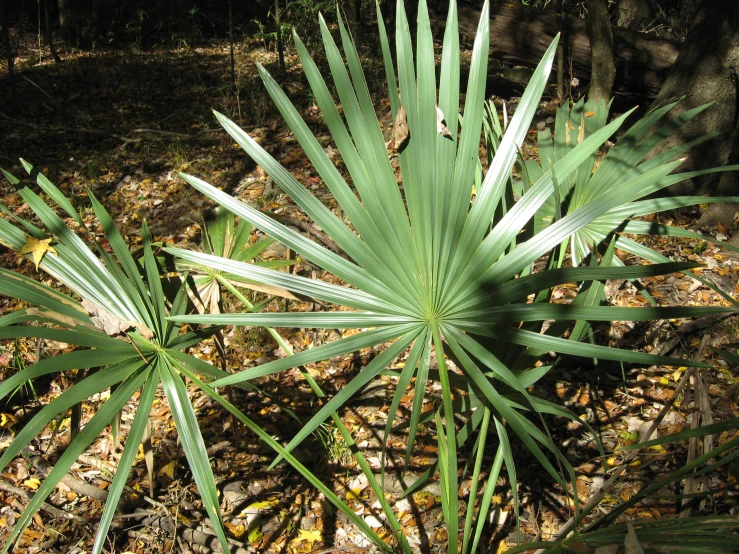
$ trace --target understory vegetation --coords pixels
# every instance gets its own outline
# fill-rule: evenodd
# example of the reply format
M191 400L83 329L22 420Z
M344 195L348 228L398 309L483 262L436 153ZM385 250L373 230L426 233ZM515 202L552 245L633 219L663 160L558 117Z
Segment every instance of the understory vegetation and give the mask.
M539 131L535 158L523 152L555 59L557 39L550 45L514 110L485 98L490 35L488 5L483 6L466 82L462 82L457 7L450 2L437 72L432 26L423 0L414 30L400 0L390 34L376 8L387 104L376 107L353 37L340 15L331 26L320 15L311 45L324 46L317 63L296 32L291 39L310 90L298 108L266 67L257 67L266 92L313 169L298 180L266 146L233 121L244 117L241 98L226 97L215 117L234 143L256 164L252 181L210 184L196 175L179 138L170 146L178 167L165 182L182 197L196 198L208 220L199 235L161 238L173 218L157 203L161 223L142 213L129 214L124 234L97 190L62 191L40 168L22 159L28 177L1 170L20 200L1 209L0 242L26 261L16 269L0 268L0 293L16 303L0 320L4 350L48 343L50 356L14 356L0 384L0 400L30 400L41 388L57 387L48 402L39 402L4 438L0 469L16 476L43 435L69 434L44 479L16 479L35 491L16 520L0 513L5 551L32 543L39 512L87 452L99 452L103 434L116 460L95 525L94 553L117 551L122 512L143 497L158 510L159 476L192 480L181 501L199 511L201 532L216 536L207 548L299 551L352 545L378 552L512 552L542 549L554 552L736 552L736 488L739 448L735 343L702 345L698 356L681 356L645 341L630 348L617 336L659 326L672 337L683 320L731 321L739 302L703 270L703 252L739 252L721 240L674 225L676 210L739 198L661 197L657 193L685 179L739 169L737 165L681 174L682 153L716 135L663 151L658 146L709 106L669 116L678 99L631 119L632 111L611 117L611 104L580 100L557 108L552 128ZM303 483L299 509L275 508L289 496L281 486L236 498L224 482L212 437L232 429L234 456L249 452L264 473ZM603 385L628 398L627 371L647 367L651 392L622 412L596 391ZM701 299L669 302L654 284L684 280ZM169 429L171 446L186 459L154 457L152 435ZM718 414L708 402L712 378L725 383L727 409ZM165 506L164 530L175 545L185 516ZM660 246L665 238L687 241L693 249L672 258ZM90 158L82 169L94 180L107 171L107 161ZM548 527L528 534L537 509L555 514ZM255 205L244 191L256 180L267 205ZM305 110L326 122L320 136L305 120ZM251 357L237 342L274 345ZM283 195L300 209L288 212L275 199ZM262 524L274 516L279 523L267 535ZM376 401L369 420L360 407ZM268 420L269 412L280 412L279 426ZM324 520L303 523L306 511ZM635 291L626 303L619 288Z

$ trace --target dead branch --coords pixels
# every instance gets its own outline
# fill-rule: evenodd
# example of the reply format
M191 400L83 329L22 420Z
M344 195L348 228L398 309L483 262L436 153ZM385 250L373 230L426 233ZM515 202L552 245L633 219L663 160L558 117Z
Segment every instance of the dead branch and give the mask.
M46 502L41 505L40 509L54 517L69 520L82 525L86 525L90 523L88 519L65 511L54 506ZM22 489L0 480L0 489L21 498L27 503L31 501L34 495L29 493Z
M222 552L218 540L218 539L213 531L207 528L201 529L193 529L180 523L174 524L173 518L163 517L149 517L141 523L146 526L163 531L172 537L176 537L181 539L193 546L195 545L209 549L215 552ZM229 537L228 542L236 548L231 551L235 554L254 554L255 549L245 548L244 544ZM130 537L132 533L138 535L137 531L128 531Z
M68 474L61 479L61 482L75 492L82 496L87 496L103 504L105 503L108 497L108 492ZM22 457L27 461L45 478L51 470L50 465L42 457L35 454L28 448L24 448L21 453Z
M313 224L311 222L305 221L289 216L263 211L264 214L285 225L294 227L304 232L313 237L324 246L336 254L350 261L349 256L330 238Z
M732 316L734 314L713 314L705 316L686 322L679 326L676 332L676 336L670 339L663 344L659 351L655 352L656 355L665 355L672 351L686 336L701 330L722 320Z

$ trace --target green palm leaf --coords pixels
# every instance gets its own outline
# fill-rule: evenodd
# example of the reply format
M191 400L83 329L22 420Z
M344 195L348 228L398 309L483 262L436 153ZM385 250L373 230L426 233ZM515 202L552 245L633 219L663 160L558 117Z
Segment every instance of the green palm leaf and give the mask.
M169 250L183 260L333 304L331 311L177 316L171 320L218 325L260 325L285 328L358 328L360 333L211 382L212 387L233 384L369 347L382 351L288 443L287 453L406 349L411 349L394 394L385 433L391 433L402 394L415 378L407 457L412 450L417 426L426 421L437 428L445 514L450 536L448 548L456 553L458 446L482 429L496 429L497 459L489 469L477 457L474 472L498 476L504 461L512 486L517 482L510 441L516 436L563 489L574 474L552 439L537 424L538 412L555 413L552 406L533 397L527 389L550 369L537 367L541 354L551 352L634 363L702 366L706 364L577 342L587 335L588 321L647 320L733 311L724 307L690 310L682 307L629 309L601 306L604 280L633 279L691 268L674 263L643 267L621 267L612 252L624 238L613 239L615 217L629 218L650 208L677 205L642 199L686 177L674 174L678 150L641 162L659 141L700 111L691 112L646 134L669 109L656 110L630 129L593 175L598 149L620 126L628 114L608 124L606 105L597 106L593 115L583 102L558 114L556 136L541 140L542 165L524 164L532 183L512 184L511 172L547 81L558 41L554 41L538 66L503 136L496 138L495 154L483 178L478 153L483 120L489 37L488 5L484 6L473 49L465 105L459 118L459 43L456 6L451 3L442 47L442 77L438 89L430 21L424 0L419 3L415 53L409 23L401 0L396 9L395 57L380 19L380 35L393 121L407 126L408 134L386 145L352 39L342 21L337 29L344 56L324 20L320 21L322 39L336 95L332 96L326 79L296 36L296 48L317 103L349 174L340 174L278 84L262 66L258 71L276 106L339 205L340 213L332 213L245 132L221 114L215 114L228 133L346 253L349 259L340 257L196 177L182 175L197 190L346 283L343 287L205 254ZM571 305L550 304L552 286L567 282L578 282L580 294ZM441 384L441 404L433 416L420 413L428 380ZM484 524L470 516L465 520L463 549L477 548ZM532 275L532 264L543 255L550 258L549 270ZM575 268L561 268L566 244L572 245ZM610 247L599 262L592 247L597 238ZM492 484L475 489L489 499ZM546 333L541 332L543 320L556 320ZM562 336L576 322L569 339ZM485 449L485 440L477 439L478 448Z
M185 364L212 378L222 378L228 374L182 352L216 332L219 327L182 334L178 325L166 317L182 315L188 307L184 280L172 298L167 296L161 282L162 272L154 253L146 224L142 229L143 264L135 260L109 214L92 194L91 202L112 250L112 254L102 248L83 225L79 237L34 193L13 176L3 172L48 229L49 234L19 218L0 219L0 242L18 250L26 243L25 234L12 221L37 239L51 237L58 255L45 255L39 266L72 290L82 301L10 271L2 270L0 291L33 305L18 315L0 319L0 339L37 338L67 343L79 349L29 365L0 384L0 398L7 396L18 387L45 375L63 371L96 369L41 409L19 432L0 458L0 468L4 468L51 420L99 392L115 389L71 443L24 512L3 551L7 553L44 500L78 457L109 423L115 425L120 411L137 390L141 391L140 402L103 515L93 551L98 554L102 551L108 529L143 435L154 396L162 383L206 509L224 550L229 547L220 517L215 483L192 407L178 371ZM80 221L72 206L55 186L29 164L23 163L48 195L75 221ZM236 244L240 255L249 251L242 240ZM89 248L83 238L87 238L96 251Z

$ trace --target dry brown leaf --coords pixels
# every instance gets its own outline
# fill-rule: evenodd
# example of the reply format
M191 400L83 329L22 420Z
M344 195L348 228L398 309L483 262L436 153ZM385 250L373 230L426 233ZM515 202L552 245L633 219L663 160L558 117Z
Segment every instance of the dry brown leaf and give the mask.
M393 131L393 137L395 149L399 150L409 141L409 129L407 123L407 119L405 111L402 105L401 105L396 115Z
M624 540L624 544L625 554L644 554L644 551L639 541L632 524L627 521L627 534Z
M138 329L140 333L145 339L150 340L155 335L149 328L139 322L129 321L125 321L118 317L108 312L103 308L98 306L85 298L81 303L87 311L95 327L100 330L111 336L123 334L134 328Z
M437 132L444 137L452 138L452 135L446 124L444 117L443 111L436 105L437 127Z
M26 242L18 252L22 255L31 253L37 271L42 260L46 253L50 252L58 256L58 252L50 244L53 238L43 239L36 239L25 234Z
M81 324L80 321L68 316L66 316L57 312L32 307L27 309L26 313L29 315L36 315L53 320L58 323L71 327L75 327Z

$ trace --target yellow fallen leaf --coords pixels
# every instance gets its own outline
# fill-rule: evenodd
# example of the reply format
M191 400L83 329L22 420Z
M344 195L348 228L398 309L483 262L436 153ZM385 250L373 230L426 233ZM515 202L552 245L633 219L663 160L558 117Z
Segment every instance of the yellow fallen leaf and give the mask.
M174 478L174 474L176 465L176 461L172 460L161 468L157 475L161 476L164 475L172 479Z
M0 413L0 427L9 429L13 427L17 420L13 415L4 413Z
M236 525L226 522L225 525L228 529L230 533L234 538L238 539L242 537L246 531L246 527L242 524Z
M347 500L358 499L360 497L362 490L361 488L353 488L348 491L346 498Z
M280 499L275 499L269 500L255 502L251 504L246 507L239 513L238 517L245 518L253 520L255 516L257 516L264 510L268 508L276 506L280 503Z
M53 238L43 239L36 239L25 234L26 242L20 249L18 254L31 254L37 271L44 256L48 251L58 256L58 252L50 244Z
M274 499L272 500L260 501L250 504L245 510L251 509L254 510L259 510L274 506L280 503L279 499Z
M300 529L298 539L307 541L312 544L315 542L322 542L322 535L320 530L316 529L308 530Z
M24 481L23 484L30 489L34 491L38 489L41 484L40 480L36 478L31 478Z

